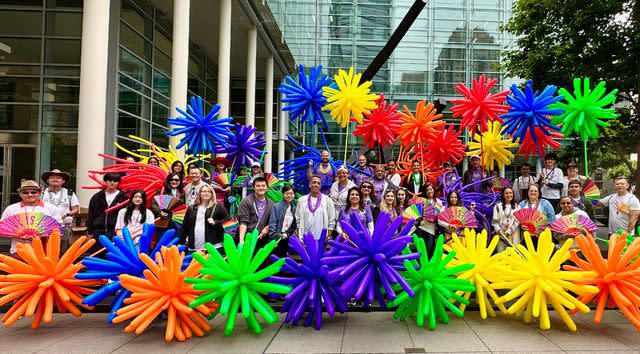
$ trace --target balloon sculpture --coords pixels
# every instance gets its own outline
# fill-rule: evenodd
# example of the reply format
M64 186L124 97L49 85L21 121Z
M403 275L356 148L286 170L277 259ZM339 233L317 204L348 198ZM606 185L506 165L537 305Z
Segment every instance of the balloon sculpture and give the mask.
M575 238L585 259L579 257L576 250L572 250L570 258L577 266L567 265L563 268L570 271L583 272L589 274L575 283L596 286L600 291L596 293L582 293L579 298L582 303L587 304L593 300L597 306L595 311L594 322L599 325L602 319L605 307L612 308L616 305L640 333L640 285L638 280L640 276L640 238L636 238L627 248L627 234L623 233L619 235L611 235L608 247L608 259L603 258L599 247L591 236L580 235Z
M198 96L197 98L191 97L189 106L187 104L187 113L180 108L175 109L183 116L181 117L168 119L168 124L179 128L165 133L170 136L185 135L176 147L178 150L187 144L187 152L197 155L201 153L210 152L217 153L229 138L233 136L230 130L232 118L218 118L220 107L217 103L205 117L202 97Z
M204 291L199 297L191 302L188 306L197 307L214 300L220 303L219 314L228 315L224 333L229 336L234 329L237 315L239 309L248 326L256 333L261 333L262 329L255 314L256 311L269 323L274 323L278 321L278 316L261 295L272 293L286 294L291 291L290 287L263 281L269 276L273 275L279 271L285 261L281 259L270 265L258 271L258 269L276 246L277 241L271 241L264 247L256 251L258 235L258 229L246 235L245 242L240 244L236 247L233 239L229 234L225 234L224 241L224 250L226 254L226 260L209 242L205 246L209 255L209 260L198 254L194 254L194 259L202 265L200 272L203 277L199 278L187 278L185 282L194 284L194 289Z
M73 263L96 242L88 239L84 235L73 243L67 251L60 257L60 231L56 228L47 241L46 248L40 238L33 238L33 244L25 243L18 243L17 255L23 260L19 260L7 255L0 255L0 270L5 273L0 276L0 305L4 305L13 301L11 308L6 312L2 318L4 325L9 327L23 316L29 317L33 316L32 329L38 328L42 321L49 324L52 319L54 303L60 313L68 312L78 317L82 314L78 306L88 309L92 309L82 304L82 296L94 292L89 287L102 284L102 281L88 280L80 280L73 278L83 267L80 263Z
M315 329L319 330L322 325L323 303L329 316L333 317L337 310L342 313L348 311L345 302L336 288L336 279L329 279L329 268L326 264L322 264L326 239L326 229L318 240L314 240L313 236L310 232L303 236L304 246L297 237L290 238L289 247L299 255L301 259L300 264L290 257L286 258L282 270L291 274L294 277L270 277L271 281L291 286L293 290L285 296L285 301L282 307L282 313L287 312L285 323L297 324L308 311L304 325L309 326L313 321ZM278 256L272 255L274 261L278 260Z
M454 232L452 242L448 245L443 246L446 251L451 252L455 252L455 256L447 266L448 268L455 267L467 264L473 264L474 267L463 271L457 274L458 279L465 279L475 286L476 290L476 301L479 307L481 318L486 319L488 314L495 318L496 314L490 301L490 297L495 303L499 297L495 291L490 287L491 281L499 278L504 266L501 262L501 258L500 254L493 254L500 238L494 236L488 244L487 233L485 230L476 234L475 230L464 229L464 243ZM462 296L468 300L472 292L468 291L464 292L458 290L457 295L465 294ZM502 303L496 305L500 311L506 314L507 310ZM461 303L460 308L463 312L466 307L466 303Z
M331 85L331 80L328 76L322 73L322 66L315 67L311 67L309 75L306 75L304 66L300 65L299 69L297 82L288 75L286 78L287 83L282 83L278 91L286 96L281 100L288 105L282 111L289 111L291 121L298 119L303 123L307 121L309 129L321 122L325 129L329 129L323 114L322 109L328 101L324 95L323 87Z
M443 259L443 247L444 239L442 235L438 238L433 256L429 259L424 240L413 234L413 240L420 255L419 261L404 260L406 271L402 274L411 287L411 292L405 290L393 301L389 305L398 308L393 317L404 321L407 317L416 314L416 325L423 327L426 317L429 329L435 329L438 320L446 325L450 321L446 311L447 308L460 318L464 315L463 311L454 305L455 301L465 304L469 304L469 300L459 295L458 292L470 292L475 291L475 287L466 279L457 279L454 274L460 273L473 268L474 264L462 264L446 269L449 263L456 255L456 251L452 251Z
M363 122L354 129L354 136L362 136L366 147L372 149L377 144L382 148L392 144L396 139L396 131L402 126L398 118L402 115L397 111L398 103L394 104L388 105L382 93L376 103L378 107L369 113L365 113Z
M509 91L504 91L494 94L490 92L491 88L497 83L497 79L492 79L487 82L484 74L477 79L472 79L472 87L469 88L460 82L456 87L456 91L465 97L464 99L455 99L451 101L454 105L451 109L454 117L462 117L460 125L461 130L468 128L473 138L477 129L479 125L480 132L484 132L488 129L487 122L497 121L501 123L500 115L508 112L509 106L503 104Z
M160 167L164 169L165 171L170 172L171 166L174 162L178 161L182 162L184 166L211 158L210 154L196 156L189 154L184 155L184 157L171 145L167 146L166 150L161 149L156 145L150 141L140 137L132 135L127 136L146 147L137 149L134 151L128 150L117 142L113 144L121 151L126 154L136 158L142 163L147 163L149 157L154 156L160 161Z
M144 271L148 269L147 265L140 260L139 254L154 256L164 246L170 246L178 242L178 238L175 234L175 230L166 231L153 250L149 253L155 229L154 225L144 224L137 248L127 227L122 229L122 238L114 236L113 241L104 235L100 236L99 240L107 251L105 259L94 257L86 257L82 262L88 271L75 275L77 279L88 280L107 280L111 281L83 300L84 305L95 306L110 296L116 294L112 301L107 323L111 323L116 316L116 312L123 306L124 300L130 297L131 292L123 288L119 279L119 275L126 274L137 277L142 277Z
M247 166L254 162L260 161L262 150L266 144L262 133L255 135L257 129L252 126L246 126L236 123L235 128L235 134L227 140L223 150L227 154L226 159L232 163L232 170L237 173L241 166Z
M535 135L526 135L522 141L517 154L523 154L526 159L531 155L539 154L540 158L544 159L546 152L545 148L548 147L552 149L558 149L562 144L556 140L562 138L562 134L547 127L534 127Z
M363 225L356 213L351 213L348 219L341 220L341 225L344 231L349 237L349 241L339 242L335 240L328 241L330 245L339 251L337 255L323 258L322 263L333 267L330 272L330 277L336 277L342 281L339 290L343 295L345 299L355 298L357 300L362 299L365 305L372 303L376 299L383 308L385 301L380 290L381 286L392 301L397 296L391 286L397 284L412 296L413 294L411 287L399 273L397 269L401 269L405 259L416 259L419 255L415 253L399 255L411 239L408 235L415 221L410 219L398 234L398 229L404 220L400 216L391 221L389 213L381 212L377 219L373 234Z
M346 128L351 118L355 119L358 123L362 124L363 120L363 115L371 113L371 110L377 108L376 100L380 97L370 92L371 81L366 81L361 84L360 79L362 74L359 73L354 75L354 68L351 67L348 73L341 68L334 77L337 88L330 86L325 86L323 95L327 98L327 103L323 110L330 111L331 118L337 122L342 128Z
M508 268L504 268L501 274L502 281L495 282L489 286L494 289L510 289L507 293L496 301L497 305L519 298L506 310L510 314L520 315L524 312L524 322L530 323L533 317L540 318L540 329L550 329L549 313L547 307L549 303L569 329L576 331L577 327L564 307L572 310L576 309L584 313L589 313L589 308L571 295L568 291L579 294L592 293L598 293L598 288L594 286L577 284L572 282L584 278L583 274L560 270L561 264L569 258L569 250L574 240L568 239L556 252L550 229L546 229L539 237L537 248L533 245L530 233L524 232L526 247L519 245L507 248L504 260Z
M487 130L474 137L475 142L471 141L468 142L469 150L466 155L470 156L480 154L482 165L489 170L493 170L495 164L500 168L510 164L512 159L514 158L514 154L508 149L518 147L517 143L512 142L508 139L503 139L501 132L500 122L494 121L489 126Z
M398 139L403 147L409 148L417 143L418 152L420 159L422 169L425 169L424 153L420 153L424 147L424 143L437 134L446 124L441 118L443 114L438 114L433 104L429 103L427 104L425 99L417 103L415 116L406 105L402 106L405 111L401 117L402 124L398 132Z
M427 137L426 141L428 148L425 157L427 164L436 166L436 169L441 169L441 167L445 162L449 162L455 164L459 163L464 158L466 147L459 138L462 133L462 130L456 130L454 124L450 124L448 127L442 126L442 129L439 129L436 134L430 135Z
M134 318L124 331L140 334L159 316L166 311L167 315L167 326L165 332L165 340L169 342L175 337L179 342L192 337L193 333L201 337L212 328L206 320L207 316L215 314L219 307L218 303L208 302L193 308L186 305L195 300L201 291L194 290L193 286L185 283L185 277L197 276L201 265L194 261L183 271L181 271L185 255L175 245L168 248L163 246L161 251L155 254L155 261L146 254L140 254L140 260L149 268L143 271L144 277L140 277L124 274L119 277L123 287L132 293L131 297L124 300L126 306L118 310L113 322L118 323Z

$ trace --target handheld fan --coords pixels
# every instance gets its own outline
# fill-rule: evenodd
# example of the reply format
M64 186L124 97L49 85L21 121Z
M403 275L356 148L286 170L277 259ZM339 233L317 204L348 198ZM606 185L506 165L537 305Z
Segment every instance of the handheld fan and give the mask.
M594 231L598 229L597 225L590 219L580 215L572 214L570 215L562 216L551 223L550 228L552 231L568 235L578 235L576 234L590 235Z
M523 230L528 231L532 235L538 237L543 230L547 225L548 221L547 217L542 213L538 210L533 208L524 208L514 212L513 214L516 219L520 224Z
M186 211L187 208L185 204L180 204L179 206L175 207L172 211L172 221L180 225L183 223L184 218Z
M584 196L595 204L599 201L600 197L600 191L596 184L591 180L589 180L583 187L582 191L584 194Z
M233 218L230 219L225 221L224 221L222 225L223 225L224 231L227 234L233 234L237 229L239 224L237 219Z
M275 188L280 186L281 183L279 179L274 175L270 173L265 173L264 177L266 180L268 188L271 189Z
M423 214L423 208L424 204L420 203L418 204L414 204L409 206L404 210L402 214L403 220L405 222L411 219L418 219L422 218Z
M55 229L61 231L59 223L51 217L41 213L28 212L26 213L22 213L11 216L0 222L0 237L21 238L45 237L50 236Z
M235 181L237 176L235 174L229 173L221 173L223 174L219 174L212 178L212 182L220 186L221 187L225 188L234 184Z
M160 209L167 209L171 210L173 208L179 203L179 199L174 197L170 195L162 194L163 195L158 195L154 197L154 199Z
M478 227L477 221L473 213L464 207L458 206L454 207L448 207L443 210L438 216L438 220L439 220L457 228L474 228Z

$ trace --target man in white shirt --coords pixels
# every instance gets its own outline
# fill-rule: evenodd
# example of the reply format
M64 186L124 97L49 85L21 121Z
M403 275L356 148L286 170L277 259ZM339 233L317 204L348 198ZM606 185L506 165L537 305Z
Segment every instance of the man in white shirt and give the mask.
M401 185L401 177L397 172L397 163L395 159L392 158L388 160L386 165L387 169L386 174L387 172L386 179L387 179L389 183L396 187L400 187Z
M617 193L610 195L598 201L598 205L609 207L609 233L614 235L619 229L631 235L635 235L635 228L638 217L640 214L640 202L636 196L628 192L629 185L627 178L623 176L619 176L614 181L614 185Z
M557 159L557 155L554 153L550 153L545 156L544 161L545 166L542 170L540 175L541 193L541 198L548 200L555 211L558 210L559 203L564 184L563 185L564 177L562 170L556 167Z
M535 176L530 175L531 165L528 163L523 163L521 166L521 176L516 178L513 183L513 188L516 200L520 201L527 195L527 191L530 184L534 184L537 180Z
M323 229L327 229L327 240L336 226L336 218L335 209L332 200L327 196L320 192L322 184L322 178L318 175L311 175L309 185L311 192L307 195L300 197L296 211L296 220L298 224L298 236L301 237L307 233L311 233L316 241L320 238Z
M18 191L22 201L17 203L12 204L7 207L2 214L0 221L4 220L11 216L23 213L40 213L51 217L61 224L62 224L62 219L60 214L55 206L49 203L44 202L40 200L42 189L40 185L35 180L22 180L21 185ZM31 238L12 238L12 242L10 252L13 257L17 257L17 243L31 243Z
M202 181L202 173L197 166L192 166L188 171L190 182L184 188L185 196L185 200L187 207L193 205L198 194L200 189L206 182Z
M42 173L41 178L48 186L42 193L41 200L47 203L53 204L57 209L60 214L64 224L62 229L63 233L61 240L61 249L63 253L68 248L70 239L72 232L72 225L73 217L79 213L79 201L75 193L71 190L63 187L71 178L70 174L63 172L58 169L53 170Z

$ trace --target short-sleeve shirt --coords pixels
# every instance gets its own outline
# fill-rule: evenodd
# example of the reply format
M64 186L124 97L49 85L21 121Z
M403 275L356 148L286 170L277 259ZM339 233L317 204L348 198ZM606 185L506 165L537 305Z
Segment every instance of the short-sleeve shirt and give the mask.
M35 206L26 206L21 202L9 205L4 211L1 216L0 220L3 220L11 216L16 215L22 213L27 213L31 212L43 214L54 218L61 226L63 222L61 216L61 215L58 211L57 207L51 204L41 201L40 200L40 204ZM10 253L13 254L17 252L17 243L30 243L30 240L25 240L14 238L12 238L12 242L11 246Z
M610 195L600 200L601 203L609 208L609 233L612 234L620 230L627 231L631 211L640 211L640 202L636 196L630 193L626 193L623 197L616 194ZM631 233L635 233L634 229Z
M69 198L69 191L65 188L61 188L57 193L49 191L48 187L44 191L42 195L42 201L47 203L52 204L57 208L58 212L62 215L70 212L71 208L79 205L79 201L74 191Z

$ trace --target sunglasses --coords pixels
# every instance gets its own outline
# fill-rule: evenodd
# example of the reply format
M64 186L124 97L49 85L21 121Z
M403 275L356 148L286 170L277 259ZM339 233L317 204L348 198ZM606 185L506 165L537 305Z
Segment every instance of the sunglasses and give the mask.
M174 182L179 182L182 180L178 179L172 179L169 181Z
M35 195L41 192L35 190L31 190L29 191L21 191L20 194L29 195Z
M559 204L563 205L571 205L574 203L570 202L563 202Z
M367 186L361 186L361 189L370 189L373 187Z

